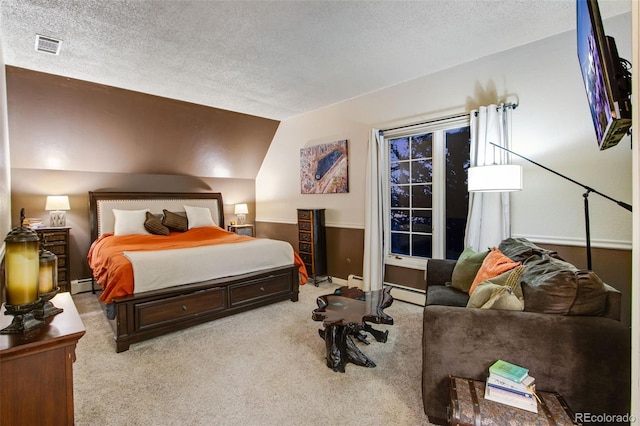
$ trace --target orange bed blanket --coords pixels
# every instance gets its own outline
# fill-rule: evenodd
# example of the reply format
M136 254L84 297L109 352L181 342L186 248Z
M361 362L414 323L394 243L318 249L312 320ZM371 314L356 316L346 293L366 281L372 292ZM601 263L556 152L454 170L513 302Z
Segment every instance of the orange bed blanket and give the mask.
M111 233L104 234L97 239L91 246L88 253L88 261L96 281L103 289L100 300L108 303L115 298L133 294L134 290L133 268L131 263L122 253L126 251L151 251L199 247L203 246L235 243L254 239L253 237L241 235L226 231L219 227L208 226L191 229L186 232L171 232L169 236L149 235L133 235L115 236ZM298 266L300 278L300 284L305 284L308 278L307 272L303 262L294 249L294 263Z

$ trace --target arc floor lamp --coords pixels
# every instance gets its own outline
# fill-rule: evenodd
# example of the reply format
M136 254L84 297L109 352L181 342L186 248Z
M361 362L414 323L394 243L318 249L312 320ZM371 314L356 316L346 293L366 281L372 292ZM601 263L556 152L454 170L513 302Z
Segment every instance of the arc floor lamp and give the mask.
M522 190L522 180L521 167L516 165L492 165L484 166L472 167L468 169L468 188L470 192L504 192ZM490 142L494 149L498 148L525 160L554 174L563 178L585 189L583 194L586 238L587 266L590 271L592 269L589 212L589 205L588 198L590 193L595 193L615 203L621 207L631 212L632 206L624 202L615 199L589 186L579 182L526 157L506 148Z

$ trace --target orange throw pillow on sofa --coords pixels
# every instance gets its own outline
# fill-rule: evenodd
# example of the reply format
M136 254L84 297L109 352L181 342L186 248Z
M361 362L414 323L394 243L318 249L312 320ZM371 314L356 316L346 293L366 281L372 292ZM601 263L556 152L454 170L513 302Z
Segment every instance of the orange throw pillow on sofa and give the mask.
M484 281L498 276L522 264L519 262L515 262L505 255L496 247L494 247L484 260L469 290L469 295L471 295L479 284Z

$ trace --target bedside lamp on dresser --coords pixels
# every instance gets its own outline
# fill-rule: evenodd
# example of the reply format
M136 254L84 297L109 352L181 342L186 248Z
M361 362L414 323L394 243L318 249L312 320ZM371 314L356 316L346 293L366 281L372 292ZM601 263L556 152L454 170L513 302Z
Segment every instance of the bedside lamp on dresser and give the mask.
M66 224L66 215L65 211L70 209L69 196L47 196L45 210L50 211L50 227L64 227Z
M247 204L243 203L241 204L236 204L235 207L234 213L236 214L237 218L237 224L240 225L244 225L246 221L246 216L248 213L248 208Z
M240 235L245 235L255 237L255 228L253 224L246 224L246 216L248 213L248 205L245 203L235 205L234 214L236 215L237 223L234 225L233 220L227 228L228 231L236 233Z

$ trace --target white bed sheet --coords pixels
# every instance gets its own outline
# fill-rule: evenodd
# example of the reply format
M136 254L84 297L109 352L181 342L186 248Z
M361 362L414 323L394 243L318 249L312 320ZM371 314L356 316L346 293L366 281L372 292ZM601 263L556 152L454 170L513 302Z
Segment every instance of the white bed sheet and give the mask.
M198 282L258 271L259 270L285 266L294 264L294 255L292 246L287 242L261 238L238 243L180 249L153 251L126 251L122 253L132 264L134 279L134 293L139 293L179 285Z

